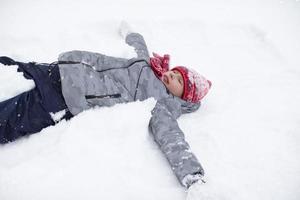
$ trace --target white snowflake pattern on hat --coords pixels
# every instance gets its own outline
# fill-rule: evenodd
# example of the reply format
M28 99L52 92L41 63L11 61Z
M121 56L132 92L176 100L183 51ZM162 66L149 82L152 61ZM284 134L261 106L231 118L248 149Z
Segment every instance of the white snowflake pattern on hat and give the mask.
M194 93L195 94L191 93L188 95L188 99L191 101L195 100L200 101L208 92L211 86L211 82L208 80L203 76L198 73L194 70L192 69L188 69L188 78L191 84L193 84L195 88Z

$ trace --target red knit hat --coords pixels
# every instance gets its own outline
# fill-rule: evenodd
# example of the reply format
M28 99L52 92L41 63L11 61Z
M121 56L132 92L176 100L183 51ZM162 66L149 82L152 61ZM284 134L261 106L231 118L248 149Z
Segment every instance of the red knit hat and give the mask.
M170 70L175 70L181 73L182 76L184 81L184 89L183 94L181 98L186 101L196 103L200 101L208 92L211 87L212 83L204 77L193 70L182 66L177 66Z

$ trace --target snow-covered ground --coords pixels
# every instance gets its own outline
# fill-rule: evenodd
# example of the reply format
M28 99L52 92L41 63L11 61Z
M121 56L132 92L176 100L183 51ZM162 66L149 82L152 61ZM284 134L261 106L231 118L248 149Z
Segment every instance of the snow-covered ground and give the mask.
M126 20L137 31L143 34L148 45L150 52L167 53L171 54L171 65L184 65L194 68L213 82L213 86L198 112L182 116L178 121L193 151L205 168L207 183L201 187L200 195L188 199L269 200L296 200L300 199L300 58L300 0L211 1L191 0L182 1L100 0L62 0L58 1L46 0L0 0L0 55L6 55L21 61L51 62L56 60L59 53L74 49L98 52L127 58L135 55L133 49L125 44L117 31L121 20ZM119 105L109 108L97 108L82 113L67 122L65 121L31 136L0 147L0 200L81 199L106 199L185 200L188 193L180 185L173 174L166 160L153 140L147 129L151 110L155 104L154 98L145 101ZM34 83L23 78L21 74L16 72L16 67L7 67L0 64L0 102L33 87Z

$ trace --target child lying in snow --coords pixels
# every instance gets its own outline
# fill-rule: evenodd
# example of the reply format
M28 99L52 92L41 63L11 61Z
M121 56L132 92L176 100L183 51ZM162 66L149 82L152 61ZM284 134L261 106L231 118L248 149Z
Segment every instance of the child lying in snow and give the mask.
M195 182L203 181L204 170L185 140L184 135L179 127L176 119L182 114L196 111L200 106L200 101L207 93L212 83L196 72L183 66L179 66L169 70L169 55L162 56L155 54L150 59L144 39L140 34L127 32L124 36L127 44L133 46L137 54L137 58L128 59L112 57L97 53L82 51L71 51L60 54L57 62L50 64L32 62L28 63L17 62L7 57L0 57L0 63L7 65L18 65L18 71L23 72L25 78L34 80L36 87L31 90L0 103L0 140L2 144L13 141L22 136L38 132L44 128L57 123L63 119L69 119L81 112L95 106L111 106L118 103L124 103L138 100L142 101L153 96L157 101L156 106L152 111L152 115L149 125L149 130L153 135L155 140L168 160L175 174L182 185L188 188ZM60 119L52 119L50 113L63 112L64 116Z

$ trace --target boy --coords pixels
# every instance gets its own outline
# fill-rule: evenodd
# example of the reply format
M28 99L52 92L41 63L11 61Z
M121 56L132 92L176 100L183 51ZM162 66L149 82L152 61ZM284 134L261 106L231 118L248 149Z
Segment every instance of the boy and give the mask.
M188 188L195 182L201 181L204 174L203 168L191 151L177 122L177 118L182 114L196 111L200 106L200 101L207 93L211 85L209 81L194 71L182 66L169 70L169 56L165 55L162 57L156 54L150 59L144 39L139 33L125 33L126 43L134 47L137 54L137 58L127 59L108 56L102 54L76 50L60 54L57 62L50 64L27 63L17 62L7 57L0 57L0 63L7 65L18 65L18 70L24 73L25 78L34 80L36 88L0 103L0 142L5 143L13 141L22 136L38 132L47 126L54 125L63 119L69 119L81 112L95 106L112 106L118 103L124 103L138 100L142 101L153 96L158 102L153 110L149 125L149 130L170 164L173 171L182 185ZM64 112L62 119L52 119L50 113Z

